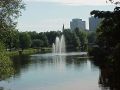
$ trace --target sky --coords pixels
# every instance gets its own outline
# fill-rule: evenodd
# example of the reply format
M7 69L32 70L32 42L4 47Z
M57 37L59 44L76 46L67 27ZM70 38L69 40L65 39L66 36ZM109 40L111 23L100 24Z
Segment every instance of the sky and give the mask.
M65 28L70 28L70 21L74 18L78 18L83 19L87 23L86 27L88 30L88 19L90 16L90 12L93 10L113 10L114 8L114 6L109 3L106 3L106 0L23 0L26 5L26 8L23 12L22 10L22 15L18 20L18 24L17 29L18 27L19 31L33 31L40 32L53 31L62 30L63 23L65 26Z

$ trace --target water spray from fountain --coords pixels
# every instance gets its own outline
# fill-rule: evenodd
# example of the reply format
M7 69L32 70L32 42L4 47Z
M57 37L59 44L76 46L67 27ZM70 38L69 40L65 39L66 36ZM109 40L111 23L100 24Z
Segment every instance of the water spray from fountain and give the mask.
M53 42L52 48L52 52L55 53L60 53L58 54L65 53L66 52L66 48L64 35L60 36L62 37L56 37L55 42L54 44Z

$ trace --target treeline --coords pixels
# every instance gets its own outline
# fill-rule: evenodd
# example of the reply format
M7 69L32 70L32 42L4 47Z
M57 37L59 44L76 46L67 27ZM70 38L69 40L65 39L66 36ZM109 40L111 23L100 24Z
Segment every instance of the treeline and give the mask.
M64 34L67 48L68 51L72 50L76 50L85 51L87 50L88 41L90 38L91 40L93 36L92 36L86 32L82 30L79 30L77 27L76 29L72 31L73 30L67 29L63 30L63 32L59 31L42 32L38 33L34 31L32 32L19 32L19 31L15 29L11 30L0 31L0 41L3 42L6 48L6 49L11 51L12 50L22 49L23 50L27 48L38 48L47 47L51 48L53 43L55 42L55 39L58 35L59 37L63 34Z
M59 32L54 32L50 33L52 32L47 33L49 32L43 33L38 33L34 31L35 32L20 32L17 30L7 30L5 31L0 31L0 39L5 45L6 49L12 50L12 49L16 50L17 49L23 49L21 50L28 48L34 48L45 47L49 47L52 41L53 43L54 39L52 38L56 37ZM51 34L51 38L50 36Z

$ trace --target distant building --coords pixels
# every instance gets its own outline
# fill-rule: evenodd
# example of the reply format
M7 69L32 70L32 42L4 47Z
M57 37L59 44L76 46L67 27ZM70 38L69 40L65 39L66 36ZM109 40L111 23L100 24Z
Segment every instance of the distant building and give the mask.
M70 21L70 26L71 30L76 30L74 29L79 28L81 30L85 30L86 29L86 25L85 21L82 21L82 19L72 19L71 23Z
M92 16L92 17L89 18L89 29L90 31L94 31L97 30L97 29L100 25L100 23L102 20L96 17L96 18Z

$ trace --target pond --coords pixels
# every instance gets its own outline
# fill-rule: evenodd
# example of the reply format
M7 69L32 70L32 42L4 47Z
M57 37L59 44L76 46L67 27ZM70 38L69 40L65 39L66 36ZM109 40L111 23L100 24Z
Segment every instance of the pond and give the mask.
M81 57L79 54L80 53L72 53L70 54L61 55L43 54L37 54L29 56L15 57L13 59L15 71L15 75L10 78L6 80L0 81L0 90L101 90L99 83L98 85L99 77L99 72L100 74L99 68L94 65L88 58Z

